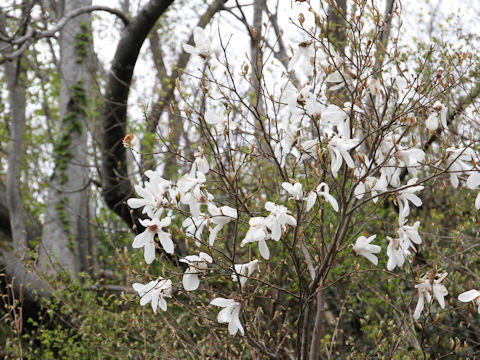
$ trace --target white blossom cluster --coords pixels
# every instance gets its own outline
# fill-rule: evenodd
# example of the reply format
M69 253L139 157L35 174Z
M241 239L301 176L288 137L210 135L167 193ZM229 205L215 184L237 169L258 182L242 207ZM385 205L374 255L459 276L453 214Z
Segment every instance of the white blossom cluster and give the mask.
M237 210L227 206L218 207L215 203L213 195L208 192L205 186L206 179L205 175L211 169L202 151L198 151L191 171L180 178L176 184L163 178L155 171L147 171L146 175L149 180L145 182L144 188L138 185L134 187L140 198L131 198L126 203L133 209L143 208L143 213L148 215L149 219L139 220L146 230L136 236L132 245L133 248L144 248L144 256L146 264L151 264L155 258L155 252L157 245L156 238L166 254L174 254L174 245L170 234L165 228L171 225L173 215L162 216L166 209L178 209L182 206L188 208L190 215L183 222L182 226L186 235L194 240L198 246L204 245L208 248L213 246L222 228L231 221L237 219ZM173 286L171 279L159 278L144 285L140 283L134 283L133 288L141 298L140 302L142 306L150 302L154 311L159 307L166 312L167 304L164 298L172 296ZM193 291L199 288L201 276L207 272L209 266L215 262L212 256L201 251L198 255L189 255L179 260L187 265L183 278L183 288L187 291ZM223 307L218 316L218 322L223 323L228 323L228 331L233 335L239 331L243 336L244 330L239 319L241 304L233 299L216 298L211 301L212 305ZM271 213L264 221L274 239L278 241L286 224L295 226L295 219L289 215L285 207L271 203L267 203L266 207ZM240 286L245 286L247 279L258 269L259 263L257 259L243 264L234 264L232 268L233 272L231 276L234 282L239 282ZM257 236L250 238L251 230L248 231L243 243L262 240ZM209 233L208 242L203 240L203 233L207 228ZM261 246L260 252L265 257Z
M277 129L270 142L273 154L281 169L291 164L308 164L318 162L329 164L321 181L312 186L300 175L281 184L289 199L294 201L299 209L308 212L314 210L319 197L340 215L348 211L345 200L347 193L335 198L334 194L340 178L351 174L351 198L358 203L370 201L376 204L379 199L392 199L398 207L398 228L394 237L386 236L387 271L392 271L403 266L422 243L419 231L420 221L408 225L412 205L417 208L422 206L421 192L427 179L420 177L426 166L426 154L420 147L395 130L379 139L379 147L365 155L365 135L356 125L366 113L366 104L359 101L338 105L321 103L317 94L323 91L333 91L348 87L365 89L363 95L376 99L381 96L386 80L368 77L353 77L346 68L344 59L332 49L318 49L307 41L299 44L288 66L288 71L298 71L308 78L314 71L314 62L318 61L316 68L323 69L322 88L315 88L308 82L302 87L297 88L289 82L278 101L283 107L283 117L279 118ZM210 166L202 149L195 156L191 171L180 178L176 184L161 177L156 171L146 171L148 180L143 187L136 185L135 189L140 198L129 199L128 204L132 209L142 208L148 219L139 220L146 230L135 237L133 248L144 248L144 257L147 265L155 260L156 239L166 253L173 254L175 250L171 235L166 229L172 222L173 215L164 215L166 209L188 209L189 215L181 222L186 236L194 240L197 246L209 249L214 246L224 226L240 217L236 209L228 206L219 206L206 186ZM268 216L251 216L248 220L249 227L240 245L258 243L259 254L265 259L270 259L270 250L267 241L279 241L289 228L297 228L297 220L287 207L267 200L264 206ZM438 161L435 166L450 175L451 184L455 189L463 182L469 189L480 190L480 174L476 167L478 156L471 147L447 148L446 161ZM413 318L418 319L424 307L425 298L429 304L435 297L441 308L445 307L444 297L449 294L444 284L447 273L427 273L415 287L419 297ZM180 260L188 266L183 276L183 287L187 292L199 289L201 278L216 261L212 253L200 252L198 255L189 255ZM141 297L141 305L151 302L154 312L158 306L166 311L165 297L172 295L172 281L160 278L145 285L137 283L133 286ZM228 323L229 334L245 334L240 319L242 304L237 300L217 297L209 303L222 308L217 317L218 323ZM368 237L360 236L352 246L352 251L377 266L382 247L371 243L378 238L376 234ZM424 124L429 131L438 131L440 124L444 130L448 130L447 107L437 100L431 107L424 98L425 105L431 112ZM195 28L195 46L185 45L184 50L208 60L214 50L203 29ZM253 272L258 270L259 262L256 258L248 263L232 265L232 280L243 287ZM203 119L218 135L235 128L224 116L208 110ZM404 75L391 75L392 88L398 98L411 99L418 95L410 94L410 84ZM459 295L459 301L474 301L480 309L480 291L471 290ZM313 120L317 131L314 135L304 124ZM475 208L480 210L480 191L475 201ZM404 105L408 116L415 118L415 113L408 114L408 105Z

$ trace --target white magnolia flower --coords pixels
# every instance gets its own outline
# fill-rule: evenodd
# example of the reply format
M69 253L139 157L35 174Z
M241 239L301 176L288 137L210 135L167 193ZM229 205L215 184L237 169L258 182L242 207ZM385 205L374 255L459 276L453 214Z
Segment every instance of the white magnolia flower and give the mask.
M377 196L377 190L387 191L388 184L381 181L377 181L375 177L366 175L371 171L371 162L368 157L364 154L360 154L361 164L360 166L354 168L353 173L355 177L359 181L357 185L354 189L354 194L357 199L362 199L367 191L371 191L373 196ZM378 197L374 197L372 202L376 203L378 201ZM376 182L380 182L378 186Z
M474 302L477 307L478 307L478 311L480 314L480 291L473 289L465 292L464 292L458 296L458 300L462 302L470 302L470 301Z
M441 102L437 101L433 104L433 110L432 114L428 117L425 123L426 127L430 130L433 131L437 130L439 124L439 120L444 128L447 129L448 127L446 117L447 117L448 109Z
M297 127L293 124L285 124L280 130L280 136L281 140L277 143L275 147L274 154L277 159L282 167L285 165L287 155L291 153L297 158L299 158L300 154L298 150L294 145L297 141L298 131Z
M376 238L376 235L373 235L368 238L361 236L357 239L355 244L352 249L357 255L363 256L373 263L374 265L378 265L378 258L374 254L381 252L381 246L369 244Z
M270 255L268 247L265 240L267 240L271 238L266 225L266 219L263 217L254 217L249 220L250 229L247 232L245 237L240 245L243 246L248 243L253 242L258 242L260 253L263 258L268 260Z
M338 135L346 139L350 139L350 115L353 111L361 113L365 113L362 109L356 105L349 102L345 102L343 108L340 108L339 106L331 104L327 108L322 114L321 119L322 123L327 123L335 127L336 127Z
M410 202L417 207L422 206L422 201L415 193L416 191L420 191L424 189L424 186L420 185L412 186L417 183L418 178L413 178L408 181L407 184L408 187L404 189L397 192L397 202L399 209L399 225L403 226L410 212L410 208L409 203Z
M380 194L388 191L388 183L386 179L383 175L378 179L377 179L373 177L367 177L365 185L368 185L371 189L371 193L373 197L374 195L373 201L375 204L378 200L377 194L380 193Z
M211 169L210 168L209 164L205 156L204 151L203 149L200 149L200 151L194 153L194 155L195 159L194 164L196 171L198 171L204 174L209 173L207 172Z
M198 171L196 173L196 177L195 174L196 166L192 166L192 171L188 174L181 177L177 183L177 186L181 196L181 203L188 205L192 216L196 218L200 216L200 204L208 202L210 195L201 189L206 181L206 177L202 172Z
M197 217L191 217L187 218L183 221L182 225L185 229L185 235L196 240L196 245L200 247L200 241L202 238L202 233L204 229L207 224L207 217L203 214L201 214Z
M420 283L414 286L418 289L419 300L418 300L413 317L418 320L424 307L424 298L426 297L429 304L432 302L434 296L442 309L445 307L445 302L444 297L448 295L448 291L442 283L448 274L449 273L443 273L441 274L436 274L434 278L431 278L430 274L425 275L420 279Z
M130 208L135 209L143 207L142 213L146 213L150 218L158 217L161 215L164 206L167 206L169 202L165 195L172 187L172 183L169 181L162 178L156 171L149 170L144 173L151 180L146 182L144 188L138 185L134 187L137 194L143 198L131 198L127 200L127 203Z
M161 199L154 192L152 188L147 181L144 188L139 185L134 186L136 193L142 198L131 198L127 200L127 203L130 208L135 209L143 207L143 213L147 213L151 211L155 212L157 210L161 208Z
M397 158L403 162L407 168L409 172L412 177L416 177L418 172L417 168L425 158L425 152L420 149L412 148L410 149L406 149L397 151L396 154Z
M277 241L281 238L282 230L286 230L286 225L296 226L297 224L296 219L290 215L290 211L286 207L282 205L278 205L272 202L268 202L264 205L266 210L270 211L270 213L265 220L265 224L271 231L271 238Z
M327 184L323 182L322 182L315 187L304 200L308 202L307 203L306 210L309 211L314 205L316 201L317 197L317 195L324 197L330 204L337 213L339 209L338 204L336 200L329 192L329 188Z
M237 210L233 208L226 206L219 208L209 202L208 207L209 212L211 215L210 222L216 225L210 230L209 241L209 245L212 247L216 239L220 230L228 223L233 219L237 219Z
M393 239L387 235L386 239L390 241L387 247L387 257L388 255L387 269L390 271L394 270L396 266L402 267L405 261L405 259L410 253L409 251L402 248L401 245L401 241L398 239Z
M474 190L480 188L480 171L476 171L471 173L466 182L466 186L470 189ZM479 192L476 198L475 203L475 208L480 211L480 192Z
M210 125L214 126L217 133L218 134L223 134L225 130L225 129L234 130L236 129L236 126L234 122L229 122L227 118L223 116L219 115L215 112L211 111L206 111L204 117L205 121Z
M246 282L253 272L257 271L259 266L258 263L259 263L258 259L256 259L252 261L244 264L235 264L234 267L235 272L231 275L234 282L237 282L239 278L240 279L240 283L242 287L244 286Z
M179 261L181 262L188 263L188 267L184 274L183 279L183 286L186 291L192 291L197 289L200 283L199 279L198 274L203 273L207 270L208 264L212 264L213 260L211 256L201 251L198 256L196 255L189 255Z
M232 299L227 299L219 297L214 299L209 303L212 305L221 307L225 308L218 313L217 320L220 323L228 323L228 330L231 335L235 335L239 330L241 335L244 335L244 330L240 321L239 316L240 316L241 304Z
M406 79L404 77L397 75L394 79L394 87L396 88L400 95L404 95L408 85L408 83Z
M282 188L288 192L293 198L293 199L298 201L303 199L303 188L301 183L300 182L296 182L293 184L287 182L283 182L285 183L282 183Z
M150 282L146 284L136 283L132 285L133 288L138 294L141 298L140 305L143 306L150 302L153 310L155 313L158 305L162 311L167 311L167 304L164 298L167 297L171 297L172 291L172 284L171 280L160 277L158 279Z
M459 149L451 147L446 149L446 151L449 155L446 161L448 169L450 173L450 177L451 183L454 188L457 188L459 184L458 176L463 172L472 169L471 163L475 156L475 152L470 148L459 148Z
M440 121L442 125L445 129L448 129L447 118L448 112L448 108L443 104L439 101L437 100L433 105L433 109L438 113L440 117Z
M400 227L397 231L399 238L400 242L400 246L405 250L409 250L411 247L415 252L416 249L413 243L417 244L421 244L422 240L418 233L418 230L420 223L418 220L413 226L408 226L404 225Z
M438 118L438 114L435 112L434 112L426 119L425 124L426 128L432 131L433 131L437 130L439 123Z
M192 171L189 173L184 175L178 180L177 185L182 197L188 192L192 191L193 192L198 192L200 197L200 188L206 181L205 175L201 172ZM193 167L192 168L194 171Z
M336 105L330 104L324 112L322 113L321 120L322 123L330 124L336 127L339 134L348 137L350 136L349 118L349 114L343 109Z
M211 42L207 37L205 30L199 27L195 27L194 32L194 37L195 47L188 44L183 44L183 48L185 52L192 54L197 54L205 58L209 57L213 50Z
M288 93L286 94L287 98L288 110L289 108L290 113L294 114L298 104L305 104L306 100L310 98L315 96L309 90L313 87L310 85L308 85L304 87L299 91L294 87L293 86L288 88Z
M371 191L371 194L373 198L373 202L375 203L379 200L377 196L378 192L386 192L388 189L388 184L384 178L377 179L377 178L371 176L367 176L361 180L357 185L354 190L354 194L357 199L362 199L367 191ZM360 171L356 171L360 168L355 168L354 171L355 176L360 180L363 176Z
M166 253L173 254L174 250L174 245L171 236L168 232L163 231L163 227L169 226L171 222L171 217L167 217L161 220L155 218L152 220L147 219L138 221L146 228L145 231L136 236L132 245L133 248L139 248L144 247L144 257L147 264L151 264L155 258L155 245L154 238L156 234L161 244Z
M340 136L336 136L329 140L328 149L332 157L331 164L331 170L334 177L338 177L338 172L342 165L342 159L345 160L348 167L353 168L355 167L353 160L351 156L348 151L358 145L359 140L355 139L347 139Z
M312 159L318 159L318 154L320 153L321 149L321 143L319 139L317 137L317 139L301 141L300 146L301 152L301 156L300 160L303 161L307 161Z
M311 74L314 68L313 69L312 61L315 55L315 50L311 43L307 42L299 43L298 47L288 65L288 72L292 71L295 66L300 62L300 68L307 76Z

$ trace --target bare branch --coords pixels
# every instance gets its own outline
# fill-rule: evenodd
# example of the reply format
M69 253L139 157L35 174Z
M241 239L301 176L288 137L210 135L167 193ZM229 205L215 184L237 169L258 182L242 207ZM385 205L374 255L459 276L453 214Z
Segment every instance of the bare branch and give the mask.
M11 61L24 53L32 43L40 39L54 36L59 31L71 20L83 14L95 11L105 11L115 15L121 19L125 26L128 26L129 22L128 17L119 10L104 6L94 6L90 6L79 8L71 12L61 19L59 21L56 25L51 28L37 33L33 27L28 30L26 34L20 37L6 41L11 45L21 45L18 49L4 56L0 57L0 65L6 61Z

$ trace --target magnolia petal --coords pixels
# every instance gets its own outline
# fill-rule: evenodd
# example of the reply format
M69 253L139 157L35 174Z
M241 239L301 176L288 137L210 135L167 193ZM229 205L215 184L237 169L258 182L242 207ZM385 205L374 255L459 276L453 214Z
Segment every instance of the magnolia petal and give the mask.
M367 251L371 253L376 254L380 252L381 252L381 247L377 245L368 245L366 248Z
M135 209L142 207L148 204L148 202L144 199L136 198L132 198L127 200L127 204L130 208Z
M458 177L456 173L450 173L450 177L451 183L454 188L458 188L459 182Z
M280 224L279 224L275 222L272 226L271 230L272 232L272 239L277 241L280 239L281 235L281 228Z
M235 308L232 313L232 322L237 330L240 330L240 332L243 336L244 333L242 325L239 318L240 314L240 305L238 304L236 304ZM235 329L235 333L237 332Z
M415 311L413 315L414 319L418 320L419 319L424 307L424 298L423 294L419 294L419 298L416 306Z
M154 313L156 312L159 300L159 296L158 292L160 291L155 291L155 292L152 296L152 298L151 305L154 312Z
M409 194L405 194L405 197L417 207L420 207L422 204L422 200L416 195L412 193L407 193Z
M475 189L480 186L480 172L474 172L467 178L466 185L469 189Z
M331 167L332 175L336 178L338 175L338 171L340 170L342 163L342 158L339 153L338 150L334 150L334 152L332 155Z
M145 246L149 243L153 242L153 240L155 233L152 232L147 229L145 231L135 237L134 241L132 245L132 248L140 248Z
M236 219L237 219L238 216L237 211L236 209L228 206L222 206L220 209L222 214L231 218Z
M200 252L199 255L201 260L209 264L213 263L213 259L210 255L203 252Z
M171 223L171 218L169 217L167 217L163 219L160 222L159 227L161 228L169 226Z
M458 296L458 300L462 302L469 302L474 300L478 297L480 296L480 291L474 289L464 292Z
M167 303L164 298L160 296L158 300L158 304L159 306L162 311L167 311Z
M438 115L436 113L432 113L427 119L425 122L425 126L430 130L433 131L437 130L437 129L439 125L438 119Z
M140 305L143 306L145 305L152 300L153 292L154 291L148 291L140 300Z
M170 234L169 234L165 232L161 232L160 234L159 232L159 239L162 246L166 253L171 254L175 253L174 252L174 246L173 242L170 237Z
M236 302L232 299L228 299L220 297L214 299L209 303L212 305L222 307L226 307L231 306Z
M132 283L132 287L137 293L141 294L143 290L145 286L146 285L139 283L134 283L133 285Z
M192 54L196 52L196 48L188 44L183 44L183 50L188 53Z
M228 326L228 330L230 335L235 335L237 333L238 329L238 328L235 322L233 320L229 322Z
M267 245L265 240L262 239L258 241L259 246L259 250L262 257L267 260L269 259L270 255L269 249Z
M312 207L313 207L315 203L317 198L317 194L313 191L311 191L305 200L307 201L306 210L306 211L310 211Z
M441 308L445 308L445 304L444 295L446 295L442 290L442 289L437 286L434 285L433 288L433 292L439 303Z
M360 236L357 240L355 244L355 248L363 248L369 243L369 239L368 239L364 236Z
M322 194L325 198L331 205L333 209L337 212L339 211L339 207L337 202L335 198L331 195L327 193L323 193L325 194Z
M218 313L217 320L220 323L228 323L232 321L231 309L230 307L226 307L223 309Z
M362 252L359 254L363 256L375 265L378 265L378 257L373 254L369 252Z
M195 159L195 163L197 166L198 171L205 174L209 172L210 168L208 162L205 157L199 157Z
M396 261L392 258L394 257L390 257L388 260L387 265L387 270L391 271L395 269L396 265Z
M155 258L155 245L153 241L145 245L144 250L144 257L145 261L147 264L151 264Z
M355 166L352 158L350 154L346 150L340 149L340 152L346 163L349 168L354 168Z
M286 193L292 194L293 190L293 185L287 182L283 182L282 185L281 185L284 190L288 192Z
M187 273L185 273L182 280L184 289L187 291L192 291L196 290L199 286L200 282L199 278L197 274Z
M362 182L361 182L355 187L354 192L354 194L357 199L362 199L366 191L365 186L366 185Z
M208 242L210 246L213 246L216 239L220 230L223 228L223 224L218 224L212 229L210 231Z
M286 222L285 223L289 225L294 226L294 227L297 226L297 222L295 218L293 216L289 215L287 215L286 220Z

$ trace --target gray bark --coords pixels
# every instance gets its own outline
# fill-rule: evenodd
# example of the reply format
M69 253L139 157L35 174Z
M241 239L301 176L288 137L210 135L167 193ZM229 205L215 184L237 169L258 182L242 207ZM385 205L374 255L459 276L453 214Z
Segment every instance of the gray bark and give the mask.
M263 51L260 47L262 42L262 20L263 12L266 7L266 2L264 0L260 1L255 1L253 7L253 29L253 33L251 37L251 47L250 51L252 70L251 80L254 93L252 106L256 106L257 112L260 116L263 111L262 89L261 85L263 69Z
M11 235L13 244L13 250L20 259L24 259L27 248L26 225L27 216L22 204L22 198L20 188L20 168L23 138L23 130L26 118L25 115L25 109L26 105L25 96L26 87L23 79L25 75L21 65L21 61L14 62L6 62L4 66L9 94L10 122L10 140L8 158L8 170L6 176L6 202L10 220ZM6 27L6 22L3 13L0 13L0 30L5 33Z
M87 257L89 253L87 206L89 176L86 164L87 150L87 130L89 126L87 102L90 84L90 70L88 66L91 56L91 49L89 37L91 32L91 15L87 13L72 19L64 26L60 34L60 49L61 57L60 66L61 82L60 111L61 123L58 130L59 134L54 152L56 166L51 181L51 189L46 206L45 221L43 229L39 257L39 268L51 276L64 271L75 277L79 271L88 270ZM90 5L92 0L64 1L62 14L67 14L77 9Z
M8 165L8 170L6 174L6 188L0 183L0 229L6 236L12 240L12 248L2 241L0 249L0 262L2 270L8 277L8 281L12 283L15 291L18 291L20 284L24 284L29 290L25 295L29 300L33 300L33 293L43 296L47 296L46 286L35 272L27 266L27 254L28 246L27 239L32 239L39 235L38 224L23 206L20 184L21 171L20 167L23 141L23 132L26 119L25 113L26 107L26 97L25 70L21 65L21 58L14 62L5 62L4 67L9 95L10 131L9 152L7 157ZM0 10L0 33L8 34L7 23L4 15Z

